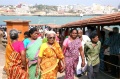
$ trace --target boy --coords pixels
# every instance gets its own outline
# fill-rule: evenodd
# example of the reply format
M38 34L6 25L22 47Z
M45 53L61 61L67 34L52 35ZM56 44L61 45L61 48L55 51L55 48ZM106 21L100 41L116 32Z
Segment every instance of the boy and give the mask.
M97 74L99 70L100 60L99 56L101 44L101 42L100 42L96 31L93 31L90 36L91 41L90 42L86 42L85 45L85 50L84 50L86 58L88 65L87 70L88 72L87 77L88 75L88 79L96 79L97 78Z

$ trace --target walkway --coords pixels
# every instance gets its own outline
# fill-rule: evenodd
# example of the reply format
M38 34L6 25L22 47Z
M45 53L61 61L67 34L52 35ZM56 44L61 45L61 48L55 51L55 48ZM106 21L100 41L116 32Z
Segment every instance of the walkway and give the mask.
M3 73L3 68L5 63L5 59L4 54L5 56L5 50L4 52L5 48L1 45L0 46L0 79L7 79L6 74ZM109 77L100 72L98 76L98 79L113 79ZM60 74L59 72L58 74L58 79L64 79L64 73ZM87 77L85 76L83 76L79 78L75 77L75 79L87 79Z

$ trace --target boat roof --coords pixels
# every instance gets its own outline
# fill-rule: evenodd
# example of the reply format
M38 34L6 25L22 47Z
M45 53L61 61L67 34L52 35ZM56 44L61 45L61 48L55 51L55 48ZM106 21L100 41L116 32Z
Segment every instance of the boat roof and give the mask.
M83 20L79 20L79 21L72 22L65 24L61 25L61 27L80 27L93 26L105 26L116 25L120 25L120 12L116 13L110 14L108 14L101 16L99 16L87 19Z

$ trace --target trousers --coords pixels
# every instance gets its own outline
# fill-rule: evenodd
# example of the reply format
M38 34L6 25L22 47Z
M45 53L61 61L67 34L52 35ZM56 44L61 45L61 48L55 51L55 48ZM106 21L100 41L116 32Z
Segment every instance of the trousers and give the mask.
M88 74L87 75L88 79L97 79L97 75L99 71L99 68L100 64L98 64L94 66L91 65L87 67Z

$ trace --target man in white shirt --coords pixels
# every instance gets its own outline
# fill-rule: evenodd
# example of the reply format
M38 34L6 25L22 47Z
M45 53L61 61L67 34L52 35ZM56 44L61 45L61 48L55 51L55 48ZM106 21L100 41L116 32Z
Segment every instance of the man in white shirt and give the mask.
M87 65L86 58L85 61L86 65L83 67L81 67L82 59L81 61L81 56L79 56L79 60L76 71L78 77L79 77L83 74L82 73L86 71ZM83 31L82 30L78 30L78 36L80 39L81 40L83 49L84 49L84 44L89 41L91 41L91 40L87 35L83 35Z

